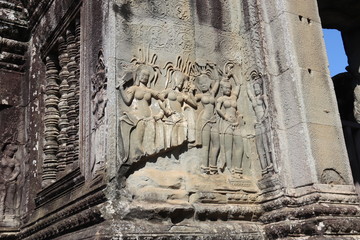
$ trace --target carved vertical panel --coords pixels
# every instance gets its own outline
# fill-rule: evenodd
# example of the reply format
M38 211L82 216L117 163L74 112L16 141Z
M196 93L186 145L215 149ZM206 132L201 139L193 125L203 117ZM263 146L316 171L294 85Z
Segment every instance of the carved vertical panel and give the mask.
M94 155L91 162L91 171L94 177L99 175L104 169L104 146L106 146L106 139L104 138L106 126L104 126L103 121L105 114L105 109L108 101L107 96L107 83L106 70L104 58L102 49L98 54L98 60L97 64L95 68L95 74L91 77L92 85L92 93L91 97L92 105L92 112L94 121L93 128L94 132L93 135L93 139L95 147Z

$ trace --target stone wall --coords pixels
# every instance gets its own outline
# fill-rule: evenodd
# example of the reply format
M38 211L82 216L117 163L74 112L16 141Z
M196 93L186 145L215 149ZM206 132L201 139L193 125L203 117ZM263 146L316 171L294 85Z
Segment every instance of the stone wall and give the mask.
M20 27L8 27L14 34L1 33L0 81L5 87L0 90L0 120L3 131L0 135L3 178L0 183L1 238L6 239L264 239L321 237L351 239L357 237L360 230L358 200L351 174L334 92L328 69L317 2L251 0L233 1L218 0L174 1L81 0L51 1L6 1L0 4L1 21L10 22Z

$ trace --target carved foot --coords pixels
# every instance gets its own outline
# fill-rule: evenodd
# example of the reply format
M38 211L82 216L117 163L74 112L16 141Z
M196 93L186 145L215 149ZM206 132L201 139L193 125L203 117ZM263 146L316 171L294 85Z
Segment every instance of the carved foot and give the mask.
M269 173L273 173L274 172L274 168L273 164L271 164L266 168L268 172Z
M239 178L243 178L243 172L242 168L232 168L230 171L232 175L233 175Z
M210 164L209 169L210 167L210 173L208 174L213 175L218 174L218 170L217 166L211 166Z
M205 174L210 174L210 168L202 165L200 168L201 168L201 172Z
M273 164L270 164L269 166L262 170L262 176L264 177L273 175L275 171L274 170Z

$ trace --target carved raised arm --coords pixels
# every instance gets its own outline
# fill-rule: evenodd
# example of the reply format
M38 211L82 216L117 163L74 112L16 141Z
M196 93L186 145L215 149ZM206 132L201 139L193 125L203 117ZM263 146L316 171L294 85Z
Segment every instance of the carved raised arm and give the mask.
M215 97L220 85L220 81L216 81L212 87L210 91L210 94Z

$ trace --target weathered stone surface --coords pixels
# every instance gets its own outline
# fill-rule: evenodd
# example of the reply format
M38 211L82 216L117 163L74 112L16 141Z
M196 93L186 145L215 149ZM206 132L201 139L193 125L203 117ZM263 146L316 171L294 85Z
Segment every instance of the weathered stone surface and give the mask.
M356 28L347 18L340 19L342 14L355 12L358 5L350 0L340 6L332 1L243 0L239 1L211 0L128 1L124 0L92 1L71 0L61 1L32 0L28 1L8 0L0 2L0 125L1 169L0 186L0 239L298 239L324 239L329 238L356 239L359 235L359 200L353 183L347 152L352 160L352 170L356 169L356 146L348 143L357 133L345 134L345 146L336 102L343 98L352 104L346 110L340 109L341 117L347 115L345 131L355 126L357 99L358 56L356 49L357 32L347 30ZM326 27L335 27L343 31L345 48L349 58L349 73L334 79L336 94L330 80L320 22ZM352 80L342 89L342 78ZM334 11L335 20L330 19L329 10ZM348 89L352 98L343 97Z

